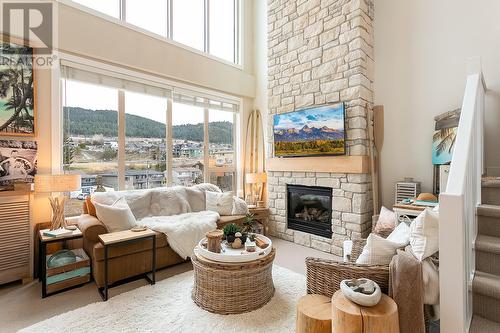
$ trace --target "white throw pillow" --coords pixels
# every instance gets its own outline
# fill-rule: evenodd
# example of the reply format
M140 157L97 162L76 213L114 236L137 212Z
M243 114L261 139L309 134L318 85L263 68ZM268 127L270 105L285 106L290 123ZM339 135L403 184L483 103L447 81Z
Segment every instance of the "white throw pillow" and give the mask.
M136 225L136 220L129 206L123 197L117 200L111 205L105 205L98 203L94 203L96 209L96 213L97 217L105 226L109 232L114 232L128 230Z
M242 199L238 197L234 196L233 199L233 207L231 216L232 215L245 215L249 212L247 203Z
M410 240L412 251L416 258L421 261L437 252L439 249L439 214L428 208L426 208L423 212L419 214L415 220L411 223L410 228L411 231Z
M361 254L356 261L356 264L384 265L388 265L391 261L393 256L396 254L396 250L401 247L401 245L386 239L375 234L371 233L368 237L365 245Z
M227 215L231 215L233 210L233 196L231 192L219 193L207 191L206 194L206 210L218 212L222 216Z
M408 245L410 241L410 228L406 223L402 222L398 224L398 225L394 230L386 239L399 244L403 247Z

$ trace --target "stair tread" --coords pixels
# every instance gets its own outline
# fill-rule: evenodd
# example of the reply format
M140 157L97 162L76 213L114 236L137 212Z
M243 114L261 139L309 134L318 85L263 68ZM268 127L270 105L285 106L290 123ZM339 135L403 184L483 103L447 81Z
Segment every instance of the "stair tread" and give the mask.
M473 289L474 293L478 293L479 294L497 299L500 299L500 276L492 274L479 271L476 271L473 281Z
M477 214L481 216L493 217L497 217L500 218L500 206L498 205L480 204L477 208Z
M500 188L500 177L483 177L482 180L482 187L495 188Z
M472 321L469 332L472 333L493 333L500 332L500 323L494 322L482 317L475 315L474 315L472 319Z
M483 235L478 235L476 239L475 246L476 250L484 252L494 253L496 254L500 254L500 237L496 237Z

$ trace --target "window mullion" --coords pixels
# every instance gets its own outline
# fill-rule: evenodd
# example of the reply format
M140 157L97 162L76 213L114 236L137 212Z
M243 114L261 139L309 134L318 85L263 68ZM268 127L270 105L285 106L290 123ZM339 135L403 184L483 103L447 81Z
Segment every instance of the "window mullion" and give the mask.
M203 144L204 150L204 181L208 183L209 181L210 183L209 156L209 110L208 108L204 108L204 146ZM206 103L209 100L205 100Z
M126 131L125 128L126 124L125 123L126 119L125 112L125 91L121 89L118 92L118 176L118 190L125 190L125 158L126 160L125 151L125 135Z
M173 97L172 92L167 100L166 121L166 166L167 186L172 186L173 180L173 129L172 124L173 102Z
M120 2L120 15L119 19L122 21L126 21L126 0L119 0Z
M209 18L210 4L210 0L205 0L204 2L205 14L205 18L204 37L204 41L205 45L204 46L204 50L206 53L210 53L210 42L209 35L210 37L209 30Z

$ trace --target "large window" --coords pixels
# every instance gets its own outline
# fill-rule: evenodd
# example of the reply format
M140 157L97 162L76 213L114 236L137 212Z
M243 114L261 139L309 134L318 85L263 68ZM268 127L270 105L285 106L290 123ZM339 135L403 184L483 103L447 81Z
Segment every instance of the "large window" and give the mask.
M126 21L134 25L162 36L166 37L168 32L167 27L167 15L168 17L167 5L168 5L166 0L126 0Z
M205 50L205 36L204 38L205 28L204 20L205 14L205 0L173 0L172 9L172 37L174 40L202 51Z
M239 30L240 23L239 8L240 0L100 0L72 0L75 2L159 35L233 63L239 63Z
M65 81L63 95L63 169L65 173L81 174L81 191L71 193L66 209L66 215L75 215L81 212L82 200L96 189L97 182L101 182L106 190L118 190L118 141L118 101L116 89L70 80Z
M167 99L160 97L144 94L125 91L125 163L126 167L125 178L125 189L145 189L166 186L166 129Z
M173 184L176 185L190 186L195 184L204 182L204 109L200 107L177 103L173 103L172 122L173 156L172 168L173 170Z
M215 0L210 2L209 21L209 53L226 60L235 62L236 54L235 37L236 33L235 14L235 0Z
M235 181L235 156L234 133L235 128L234 124L236 115L232 112L216 110L209 110L209 121L208 125L209 137L209 181L218 186L224 191L232 191Z
M145 189L174 185L189 186L207 181L217 185L224 191L236 191L236 174L235 133L238 121L238 105L232 98L205 96L184 88L179 89L156 82L150 84L142 78L132 82L129 77L107 75L62 65L63 109L62 115L63 131L62 167L65 173L78 173L82 176L81 190L72 193L66 211L67 215L81 214L82 200L97 190L112 191L116 190Z
M105 14L116 18L120 18L120 0L72 0L75 2Z

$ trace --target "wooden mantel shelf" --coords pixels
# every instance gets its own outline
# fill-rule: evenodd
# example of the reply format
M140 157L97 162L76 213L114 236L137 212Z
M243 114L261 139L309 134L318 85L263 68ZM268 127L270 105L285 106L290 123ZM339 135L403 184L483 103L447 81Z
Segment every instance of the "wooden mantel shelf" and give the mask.
M288 171L311 172L353 173L357 174L362 173L370 173L370 160L369 156L319 156L317 157L300 157L278 158L271 158L267 159L266 163L268 171Z

